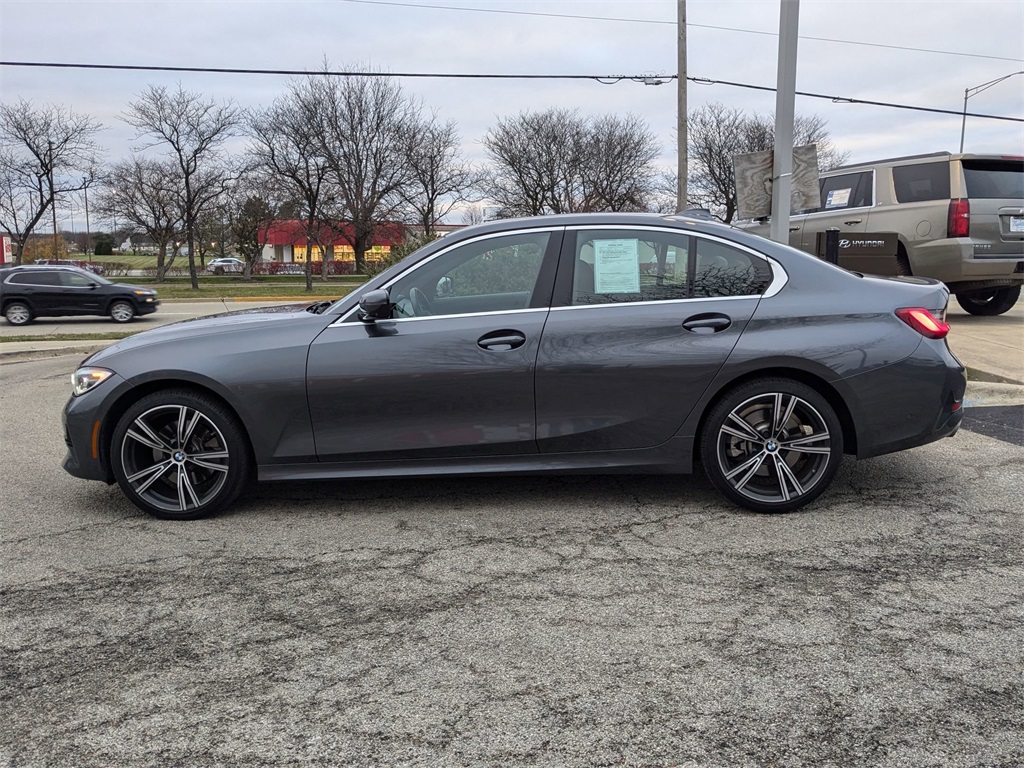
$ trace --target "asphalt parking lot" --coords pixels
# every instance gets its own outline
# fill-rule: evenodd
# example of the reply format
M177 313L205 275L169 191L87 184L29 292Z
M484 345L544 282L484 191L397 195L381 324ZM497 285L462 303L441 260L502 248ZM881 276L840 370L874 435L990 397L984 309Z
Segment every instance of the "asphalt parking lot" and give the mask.
M149 519L130 506L116 489L74 479L58 468L64 452L58 417L77 356L0 365L0 439L4 492L0 498L0 762L9 766L246 765L1016 766L1024 763L1023 569L1024 447L972 431L919 449L860 463L848 461L824 500L797 514L759 517L727 506L702 477L585 477L354 482L263 486L221 518L182 524Z

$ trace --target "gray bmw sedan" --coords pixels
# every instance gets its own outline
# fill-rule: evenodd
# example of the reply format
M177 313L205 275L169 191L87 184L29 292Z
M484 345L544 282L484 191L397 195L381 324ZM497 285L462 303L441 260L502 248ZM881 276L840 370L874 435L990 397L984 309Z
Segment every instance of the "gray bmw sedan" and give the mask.
M945 343L948 290L934 279L865 277L732 227L682 215L582 214L499 221L462 230L426 246L336 303L222 315L165 326L120 341L86 359L73 376L73 393L65 409L66 470L77 477L118 484L135 505L158 518L191 519L216 513L231 504L251 481L452 474L563 473L689 473L698 460L715 486L735 504L760 512L786 512L808 504L827 489L845 453L861 459L921 445L955 433L960 423L966 372Z

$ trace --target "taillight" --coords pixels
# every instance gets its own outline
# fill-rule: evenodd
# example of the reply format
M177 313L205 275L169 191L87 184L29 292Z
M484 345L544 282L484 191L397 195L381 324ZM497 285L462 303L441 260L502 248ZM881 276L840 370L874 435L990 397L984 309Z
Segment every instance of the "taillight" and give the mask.
M950 200L948 211L947 238L970 237L970 205L968 199L962 198Z
M915 307L897 309L895 313L899 318L920 334L930 339L942 339L946 337L950 328L949 324L938 319L928 310L924 308Z

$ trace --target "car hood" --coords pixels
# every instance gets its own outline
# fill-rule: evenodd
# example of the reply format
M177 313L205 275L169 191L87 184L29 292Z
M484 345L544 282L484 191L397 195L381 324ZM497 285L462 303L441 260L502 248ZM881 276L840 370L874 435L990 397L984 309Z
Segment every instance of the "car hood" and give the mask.
M97 364L103 360L139 347L193 340L202 337L240 332L258 331L259 326L268 322L281 323L312 323L319 326L325 326L337 318L308 312L306 308L312 305L308 302L294 304L239 310L179 321L139 333L113 343L89 357L83 363Z

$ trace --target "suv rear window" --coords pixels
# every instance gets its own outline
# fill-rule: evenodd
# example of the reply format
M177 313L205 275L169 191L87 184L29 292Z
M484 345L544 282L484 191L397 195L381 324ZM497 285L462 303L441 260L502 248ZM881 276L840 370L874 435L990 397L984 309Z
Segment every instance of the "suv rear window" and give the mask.
M946 199L950 199L950 174L948 161L927 163L893 167L892 171L896 198L899 203L905 203Z
M1024 160L1006 160L962 160L968 197L979 199L1010 199L1019 200L1024 199Z
M10 278L8 282L20 284L48 286L55 286L60 285L60 276L58 271L27 271L17 273Z

